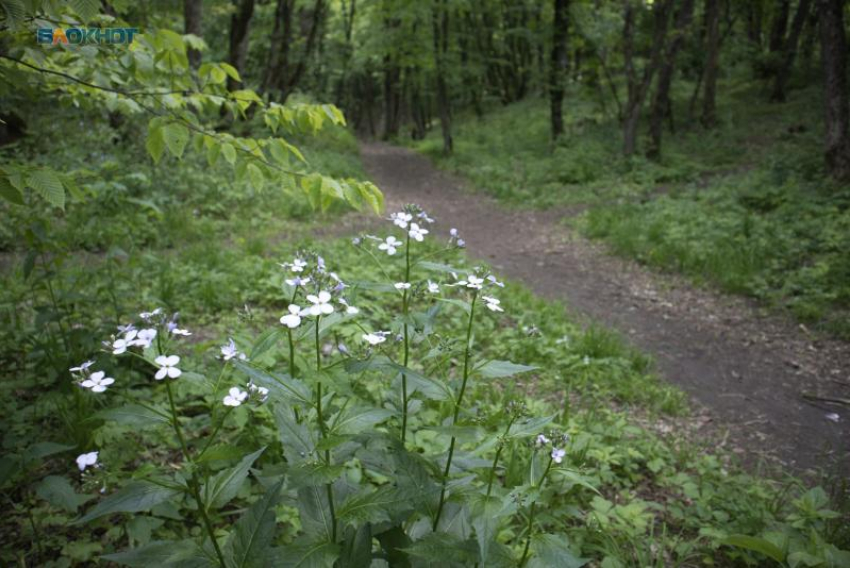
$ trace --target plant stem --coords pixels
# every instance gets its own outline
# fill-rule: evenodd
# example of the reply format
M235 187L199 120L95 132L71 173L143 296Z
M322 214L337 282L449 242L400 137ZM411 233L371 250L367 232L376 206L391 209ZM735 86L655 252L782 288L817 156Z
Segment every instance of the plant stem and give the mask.
M195 459L200 459L212 444L216 437L218 433L224 424L228 415L234 407L228 406L224 414L218 424L215 428L200 452Z
M317 385L317 399L316 403L317 413L317 419L319 427L320 439L325 439L326 434L322 408L322 384L320 374ZM326 485L326 491L332 523L332 539L335 543L337 536L337 526L334 502L332 482ZM321 372L320 325L321 314L316 318L315 331L316 355L316 365L317 375ZM325 462L329 467L331 463L330 449L325 449Z
M527 528L526 544L525 544L523 554L518 565L521 568L525 567L530 547L530 543L532 536L534 516L535 512L536 500L531 503ZM550 454L548 463L538 485L541 490L550 470L553 460Z
M406 288L403 293L404 341L404 353L403 366L406 371L409 360L409 331L408 327L409 301L409 292ZM406 435L408 416L408 402L407 379L406 373L402 370L402 425L401 440L403 444L406 439ZM409 283L410 275L410 235L408 231L406 242L406 265L404 282Z
M455 406L453 415L452 426L456 425L458 418L469 375L469 362L471 347L471 341L477 293L477 290L473 295L471 304L466 336L463 371L463 377L461 386ZM438 508L432 525L432 529L435 533L441 516L445 501L447 483L456 443L456 438L453 434L450 443L446 465L443 476L440 498Z
M206 511L206 506L201 496L194 470L192 467L191 476L188 481L188 484L201 516L202 521L216 553L219 563L222 568L226 568L226 562L223 554L216 539L214 530ZM179 422L176 408L171 387L170 378L164 378L171 411L172 424L180 444L183 455L185 461L191 465L193 463L186 444Z
M492 487L498 462L504 446L504 440L500 441L500 442L490 470L486 495L488 497L491 495ZM516 419L516 415L513 414L505 430L502 439L506 438L509 431Z

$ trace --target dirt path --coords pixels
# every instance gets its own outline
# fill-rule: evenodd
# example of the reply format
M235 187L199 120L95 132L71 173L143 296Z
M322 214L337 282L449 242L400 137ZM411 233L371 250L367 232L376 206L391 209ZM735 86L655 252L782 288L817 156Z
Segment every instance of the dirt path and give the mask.
M504 275L522 281L544 297L563 299L579 314L616 328L639 347L655 356L661 376L683 388L698 404L705 407L715 426L729 426L731 445L751 458L755 455L772 456L797 472L838 463L845 473L850 462L850 408L803 400L803 392L850 399L850 346L840 342L813 339L805 330L780 318L762 316L749 302L694 289L677 278L657 275L632 262L609 256L598 246L572 234L560 221L563 211L511 211L501 208L492 198L466 190L462 181L435 168L426 158L405 149L377 143L364 143L361 147L362 158L371 177L386 194L389 211L411 201L419 204L436 218L443 233L456 226L467 241L470 255L487 261ZM837 422L827 416L837 412Z

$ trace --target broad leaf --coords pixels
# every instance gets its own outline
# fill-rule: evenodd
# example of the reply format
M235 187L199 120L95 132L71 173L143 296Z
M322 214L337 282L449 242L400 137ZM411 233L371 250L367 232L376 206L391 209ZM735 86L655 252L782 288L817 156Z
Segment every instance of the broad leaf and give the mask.
M339 562L340 568L358 568L371 566L372 560L372 538L371 525L367 523L361 526L355 531L351 531L349 536L345 541L339 557Z
M555 566L562 568L580 568L586 564L590 560L577 557L572 552L564 535L557 536L549 534L539 534L532 537L531 550L535 553L535 557L528 563L529 568L549 568Z
M205 502L208 509L215 508L220 508L234 498L248 475L251 467L256 460L264 452L265 446L259 450L246 456L236 466L221 471L211 478L204 487Z
M524 437L533 435L538 433L545 427L553 421L557 415L551 415L553 416L521 419L512 424L508 432L508 437Z
M267 558L274 535L275 527L275 513L274 509L281 489L282 481L267 492L242 515L235 525L234 530L228 540L227 547L232 562L232 566L236 568L246 568L252 566L262 567L268 565Z
M30 187L51 205L64 210L65 202L65 195L64 188L61 181L55 172L45 169L38 169L30 173L27 177L27 185Z
M334 543L326 541L320 541L315 543L299 544L286 546L280 549L278 556L281 562L275 564L276 567L285 568L332 568L339 557L339 546Z
M468 540L464 541L450 534L438 532L431 533L404 549L409 555L424 559L433 564L441 566L472 566L478 559L477 544L473 541Z
M737 534L728 537L722 541L722 544L746 549L751 551L760 553L774 560L779 563L785 562L785 555L784 551L771 542L763 538Z
M175 498L182 493L179 489L158 485L149 481L135 481L95 505L86 515L75 521L75 524L85 523L100 517L114 513L135 513L149 510L156 505Z
M371 428L393 416L393 412L385 409L362 407L347 407L333 416L329 423L329 429L331 434L346 435L354 435Z
M134 404L130 404L121 407L102 410L94 415L96 418L113 421L124 424L140 426L161 423L169 423L170 421L167 415L158 412L150 408Z
M288 461L293 464L299 463L311 457L315 451L315 442L311 430L304 424L298 423L291 407L284 403L277 403L273 410L281 441Z
M186 145L189 139L189 132L187 128L181 124L173 122L162 127L162 136L166 145L171 153L178 159L182 157Z
M492 360L476 368L481 375L488 378L499 378L511 376L536 369L538 367L516 364L508 361Z
M58 476L48 476L36 485L36 494L47 502L56 507L61 508L71 513L76 513L79 507L86 502L92 499L93 495L81 495L76 493L73 487L67 478Z
M102 556L103 560L134 568L157 568L163 566L178 566L182 568L211 568L218 566L216 562L206 556L193 541L189 540L181 541L154 541L142 546L120 552Z

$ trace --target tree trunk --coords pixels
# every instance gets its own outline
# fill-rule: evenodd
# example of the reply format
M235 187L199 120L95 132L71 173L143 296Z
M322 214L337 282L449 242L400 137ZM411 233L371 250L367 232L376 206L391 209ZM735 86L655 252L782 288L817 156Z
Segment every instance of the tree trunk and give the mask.
M748 39L759 53L762 47L762 31L763 9L761 1L751 1L748 6L747 19L747 33Z
M705 128L713 128L717 124L716 109L716 86L719 68L720 36L719 22L720 18L720 0L705 0L706 20L706 58L703 81L704 85L703 107L702 111L701 122Z
M777 54L782 51L786 32L788 19L790 11L790 0L775 0L776 11L773 18L769 43L769 50L771 54Z
M564 80L568 66L567 53L568 19L569 0L554 0L553 41L551 53L549 86L551 127L551 137L554 142L564 132L562 106L564 95Z
M300 82L308 66L308 62L314 51L323 19L325 8L324 0L316 0L310 15L310 24L304 50L297 62L293 62L293 54L292 49L295 11L295 0L277 0L274 25L271 40L269 57L261 87L262 92L276 92L279 102L284 102Z
M775 79L773 92L770 99L777 102L784 102L786 97L786 88L789 77L791 73L796 55L800 37L805 23L808 17L811 5L811 0L800 0L797 10L793 19L791 29L785 43L785 47L783 59L777 71Z
M628 92L624 115L623 125L624 141L623 152L625 156L630 156L635 153L637 146L637 134L640 115L644 100L654 74L660 66L668 21L669 9L672 0L656 1L652 8L654 21L653 32L653 40L649 60L645 66L640 79L634 65L635 5L633 0L625 0L624 16L623 45L625 68Z
M448 50L449 15L445 0L435 0L432 16L437 98L438 109L443 140L443 150L445 154L450 154L453 149L453 141L451 131L451 123L450 100L446 78L446 71L445 60Z
M848 125L850 121L848 109L847 68L847 48L843 16L843 0L817 0L821 41L821 49L824 72L825 111L825 158L830 173L836 178L842 181L850 181L850 138L848 134Z
M229 50L228 62L238 71L241 77L244 70L247 54L249 42L249 27L254 8L254 0L238 0L236 11L231 18L231 24ZM228 90L234 90L240 87L241 83L229 77L228 78Z
M184 33L202 37L202 0L184 0ZM196 69L199 67L201 60L201 51L189 48L187 54L191 68Z
M399 90L400 70L390 55L386 55L384 62L384 86L383 90L384 98L384 130L383 139L389 139L398 135L399 126L398 121L398 114L400 106L399 95Z
M686 30L690 24L693 13L694 0L683 0L675 17L673 34L666 51L665 58L659 74L655 93L652 101L650 113L650 144L646 155L652 159L659 159L661 155L663 124L664 117L669 114L672 120L671 105L669 94L675 69L675 62L677 54L684 42L686 35Z

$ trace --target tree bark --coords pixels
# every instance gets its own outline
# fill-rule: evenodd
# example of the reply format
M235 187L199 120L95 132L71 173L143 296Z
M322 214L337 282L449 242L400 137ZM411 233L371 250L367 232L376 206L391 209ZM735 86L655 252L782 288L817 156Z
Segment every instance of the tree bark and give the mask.
M549 88L550 104L551 137L554 142L564 131L562 106L564 95L564 81L568 65L567 50L568 28L568 16L569 4L568 0L554 0L553 39L551 54Z
M828 169L835 178L844 181L850 181L850 138L848 134L848 126L850 119L848 108L847 67L847 46L844 25L842 0L817 0L821 42L821 50L824 73L825 117L825 157Z
M310 15L310 26L308 31L304 50L297 62L293 62L292 52L295 0L278 0L276 5L275 19L270 48L270 55L260 91L267 92L276 92L279 101L284 102L300 82L308 66L308 62L314 51L324 16L325 8L324 0L316 0Z
M443 150L445 154L450 154L453 149L453 142L451 130L451 121L450 100L446 78L446 71L445 60L448 50L449 15L445 0L435 0L432 15L437 99L443 142Z
M719 68L719 59L721 38L719 25L720 19L720 0L705 0L706 20L706 58L703 81L704 87L703 105L701 119L703 126L707 128L712 128L717 125L716 106L716 86Z
M202 0L184 0L184 33L202 37ZM187 54L191 68L196 69L199 67L202 55L200 51L195 49L189 48Z
M778 54L783 48L790 8L790 0L775 0L776 12L772 20L771 32L769 40L769 50L771 54Z
M802 31L809 14L811 6L811 0L800 0L797 10L793 19L790 32L784 46L784 55L776 75L771 100L778 102L784 102L786 98L786 86L793 67Z
M646 155L652 159L659 159L661 155L663 128L663 121L666 114L672 116L669 93L675 69L675 62L678 52L684 43L686 35L686 30L689 26L693 15L694 0L683 0L675 17L673 34L666 49L665 58L659 74L655 93L651 104L649 129L650 133L650 144Z
M762 47L762 33L763 7L761 1L751 1L748 6L747 19L747 33L748 39L753 46L760 52Z
M652 7L654 24L653 29L653 40L649 60L645 66L641 77L639 77L634 64L635 7L634 0L624 0L624 7L623 49L628 92L624 115L623 125L624 141L623 152L625 156L630 156L635 153L637 146L637 132L642 106L654 74L660 65L665 39L671 0L656 1Z
M244 70L249 43L249 37L248 33L250 24L254 9L254 0L238 0L236 7L236 11L231 18L231 24L229 50L228 62L238 71L241 77ZM227 84L229 90L235 90L243 84L229 77Z

